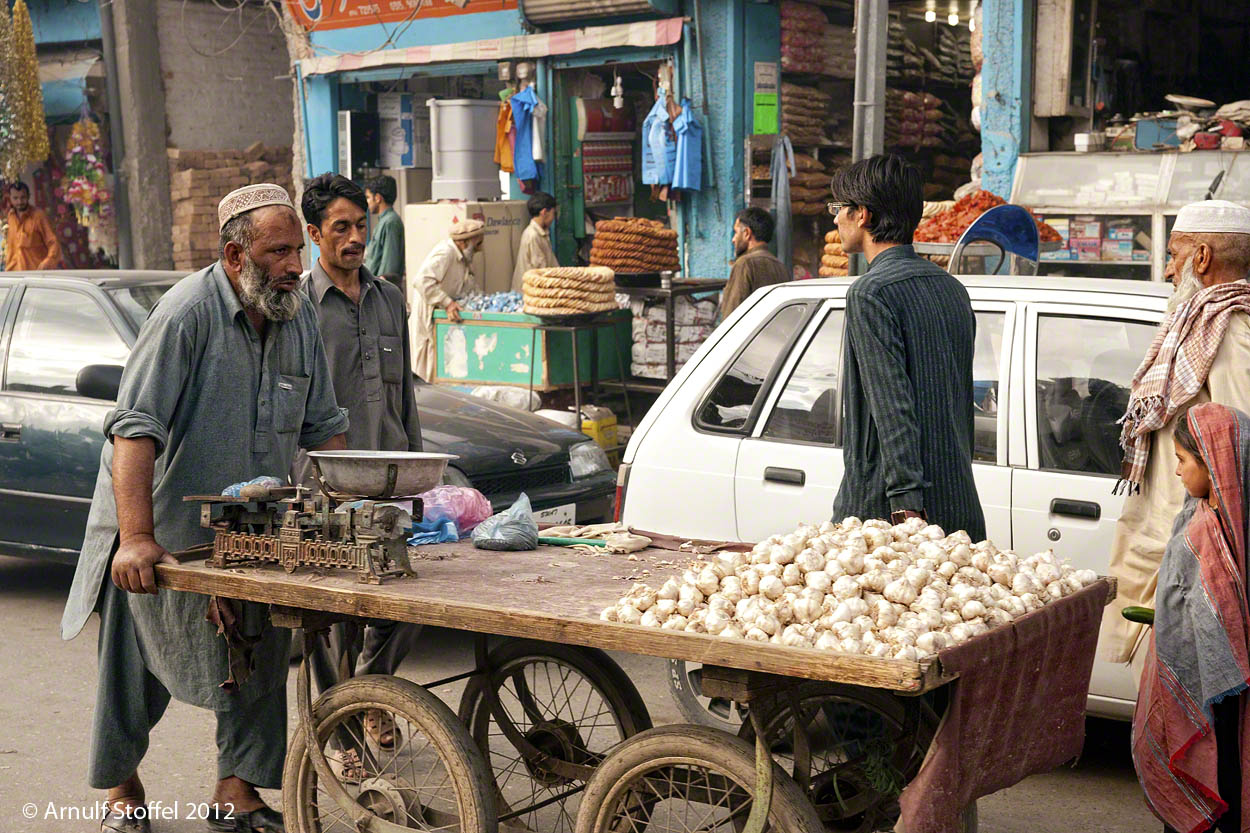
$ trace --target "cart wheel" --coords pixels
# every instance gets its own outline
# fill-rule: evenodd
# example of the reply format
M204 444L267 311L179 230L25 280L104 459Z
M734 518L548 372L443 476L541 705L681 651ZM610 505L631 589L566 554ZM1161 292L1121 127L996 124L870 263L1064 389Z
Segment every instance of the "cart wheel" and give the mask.
M747 707L727 699L704 697L701 690L702 674L702 664L669 659L669 683L671 695L683 717L690 722L736 734L747 719Z
M892 827L898 815L897 796L918 770L936 726L936 717L921 698L901 698L872 688L808 681L783 691L751 701L765 729L775 758L809 795L827 830L861 833ZM755 734L751 722L745 723L738 736L753 743Z
M515 640L502 643L489 653L489 666L495 674L493 691L486 675L473 677L463 695L458 712L496 776L501 822L545 833L572 833L581 793L590 769L598 765L610 749L621 741L652 726L644 702L627 675L602 651L530 640ZM554 771L553 766L520 749L505 734L519 735L539 752L551 756L557 766L573 763L586 769L580 776ZM488 691L498 702L510 725L502 728L491 713Z
M413 682L386 675L367 675L336 684L319 697L313 708L316 733L328 758L337 745L355 747L364 769L349 780L342 780L343 786L358 802L392 824L424 831L453 830L459 833L498 833L497 812L489 769L476 746L451 710L435 696ZM283 801L285 818L293 833L357 833L356 826L320 784L306 745L307 736L302 727L292 735L283 774ZM365 713L373 708L389 713L395 721L396 739L392 749L381 749L365 736L362 726Z
M576 833L635 833L734 833L742 828L750 813L756 782L755 754L750 744L725 732L692 724L668 726L646 731L623 742L610 753L587 784L577 818ZM767 819L769 833L821 833L823 826L809 799L795 782L774 763L772 799Z

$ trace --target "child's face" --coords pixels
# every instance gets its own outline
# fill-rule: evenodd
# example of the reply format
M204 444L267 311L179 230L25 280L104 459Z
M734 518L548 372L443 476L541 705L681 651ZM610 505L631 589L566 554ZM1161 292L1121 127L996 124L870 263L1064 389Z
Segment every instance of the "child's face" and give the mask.
M1175 452L1178 462L1176 474L1181 480L1188 494L1196 498L1208 499L1211 489L1210 476L1207 468L1201 460L1188 452L1174 439Z

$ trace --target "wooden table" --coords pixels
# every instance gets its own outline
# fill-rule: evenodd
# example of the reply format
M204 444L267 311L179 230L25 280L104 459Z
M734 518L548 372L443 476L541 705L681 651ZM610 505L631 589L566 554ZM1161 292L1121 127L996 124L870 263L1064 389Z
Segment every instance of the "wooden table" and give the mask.
M201 560L156 567L160 587L351 616L381 618L490 634L593 647L789 677L860 685L912 694L923 693L947 682L935 660L913 662L845 654L601 621L599 612L616 602L638 580L657 588L671 577L680 577L696 556L667 550L648 549L631 556L605 553L586 554L565 548L545 546L530 552L495 552L478 550L466 541L422 547L423 560L416 562L418 576L389 579L381 585L366 585L345 574L317 573L302 568L290 575L277 566L223 569L209 568Z

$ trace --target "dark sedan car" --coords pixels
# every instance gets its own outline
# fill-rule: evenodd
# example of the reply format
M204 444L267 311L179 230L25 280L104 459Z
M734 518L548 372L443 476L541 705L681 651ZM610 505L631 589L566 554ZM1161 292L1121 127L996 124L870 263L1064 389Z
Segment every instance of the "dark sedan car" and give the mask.
M162 294L183 275L172 272L86 272L0 273L0 553L75 562L82 541L104 439L101 429L124 364L144 319ZM610 520L616 479L602 450L583 435L531 414L418 381L417 396L426 450L460 455L448 470L447 482L474 486L488 496L496 510L504 509L524 490L543 520L588 523Z

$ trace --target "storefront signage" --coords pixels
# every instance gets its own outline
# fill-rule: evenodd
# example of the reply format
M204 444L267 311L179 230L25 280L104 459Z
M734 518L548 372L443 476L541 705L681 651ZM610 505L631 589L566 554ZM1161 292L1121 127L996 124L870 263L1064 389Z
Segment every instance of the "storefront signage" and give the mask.
M295 20L311 31L354 27L382 23L396 23L410 20L435 18L477 13L516 10L519 0L380 0L374 3L361 0L285 0Z
M753 134L776 134L779 128L778 119L779 88L778 79L778 64L773 62L755 62L754 70Z

